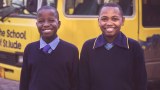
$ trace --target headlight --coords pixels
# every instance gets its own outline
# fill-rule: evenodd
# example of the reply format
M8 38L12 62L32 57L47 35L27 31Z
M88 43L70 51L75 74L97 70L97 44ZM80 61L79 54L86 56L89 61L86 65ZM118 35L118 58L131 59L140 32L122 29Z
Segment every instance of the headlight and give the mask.
M23 63L23 55L19 55L18 58L18 63L21 64Z

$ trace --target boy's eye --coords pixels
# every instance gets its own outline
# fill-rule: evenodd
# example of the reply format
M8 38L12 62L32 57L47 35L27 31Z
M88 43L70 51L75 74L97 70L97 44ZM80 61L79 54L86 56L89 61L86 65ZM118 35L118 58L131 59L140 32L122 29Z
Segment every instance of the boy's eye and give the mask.
M112 21L118 21L120 19L118 17L114 17L113 16Z
M102 21L106 21L107 19L107 17L102 17L101 19Z
M55 20L54 19L50 19L49 22L54 22Z
M38 20L39 23L43 23L45 21L43 20Z

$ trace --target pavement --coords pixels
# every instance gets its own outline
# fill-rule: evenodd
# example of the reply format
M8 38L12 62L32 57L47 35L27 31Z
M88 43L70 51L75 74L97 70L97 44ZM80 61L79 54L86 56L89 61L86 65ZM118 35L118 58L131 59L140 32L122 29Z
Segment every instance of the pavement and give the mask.
M0 90L19 90L19 81L15 81L7 79L0 78ZM156 82L148 85L148 89L146 90L160 90L160 82Z
M6 79L0 78L0 90L19 90L19 82L17 81L10 80Z

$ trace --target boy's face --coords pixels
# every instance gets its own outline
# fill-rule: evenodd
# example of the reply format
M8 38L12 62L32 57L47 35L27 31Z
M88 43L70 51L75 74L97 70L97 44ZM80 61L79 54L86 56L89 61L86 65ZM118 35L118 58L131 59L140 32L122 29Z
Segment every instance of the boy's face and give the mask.
M98 22L101 29L102 33L105 37L111 38L115 38L120 31L120 29L124 22L124 18L121 14L120 9L119 11L118 7L103 7L101 10L100 14L99 15Z
M55 11L52 9L44 9L40 11L39 12L37 18L37 22L36 23L40 34L44 40L50 39L54 39L52 38L55 37L58 29L60 25L60 22L55 15Z

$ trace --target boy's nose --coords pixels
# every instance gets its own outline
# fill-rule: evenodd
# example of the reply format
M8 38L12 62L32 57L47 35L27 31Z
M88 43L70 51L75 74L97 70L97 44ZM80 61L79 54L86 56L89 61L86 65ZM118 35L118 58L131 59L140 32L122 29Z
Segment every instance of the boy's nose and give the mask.
M46 20L43 25L44 26L49 26L49 24Z
M106 25L112 25L113 24L111 20L108 20L106 23Z

